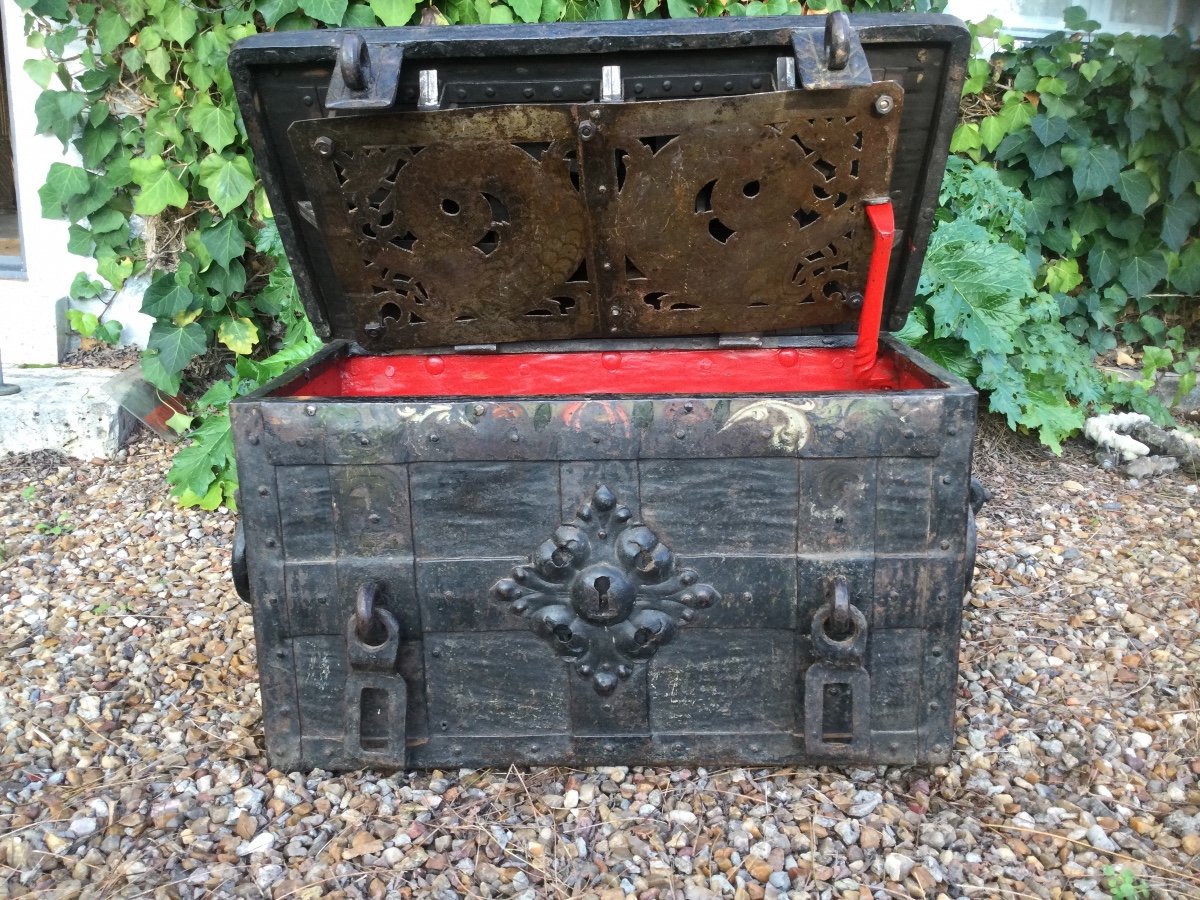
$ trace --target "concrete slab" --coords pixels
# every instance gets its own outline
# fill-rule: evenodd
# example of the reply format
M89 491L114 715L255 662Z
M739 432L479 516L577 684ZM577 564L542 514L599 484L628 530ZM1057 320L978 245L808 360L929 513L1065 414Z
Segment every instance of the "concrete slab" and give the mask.
M51 449L79 459L110 458L125 444L137 421L123 410L107 389L108 384L118 375L118 370L102 368L87 369L54 367L38 368L5 367L4 381L20 387L20 393L0 397L0 453L23 453Z

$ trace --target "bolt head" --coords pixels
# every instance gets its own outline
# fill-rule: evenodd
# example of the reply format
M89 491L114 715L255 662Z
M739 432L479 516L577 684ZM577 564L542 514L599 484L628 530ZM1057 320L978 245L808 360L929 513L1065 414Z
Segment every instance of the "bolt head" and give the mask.
M334 143L332 139L327 136L320 136L314 140L313 145L314 150L323 158L327 158L333 155L334 149Z
M874 105L875 111L881 115L886 115L894 109L895 104L893 99L889 95L883 94L876 98Z

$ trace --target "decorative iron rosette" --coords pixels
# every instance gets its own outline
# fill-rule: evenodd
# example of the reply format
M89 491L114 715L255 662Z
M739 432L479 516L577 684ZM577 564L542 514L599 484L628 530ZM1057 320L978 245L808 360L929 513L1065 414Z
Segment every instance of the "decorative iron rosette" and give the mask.
M560 656L570 659L581 677L590 678L598 694L610 694L631 672L631 662L650 657L673 638L678 623L692 620L695 609L705 608L720 600L719 591L701 582L697 573L687 567L676 572L674 554L647 525L631 521L633 514L605 485L598 485L590 501L580 508L573 523L563 524L533 553L529 563L516 566L510 577L499 579L492 588L493 597L527 620L532 631L547 641Z

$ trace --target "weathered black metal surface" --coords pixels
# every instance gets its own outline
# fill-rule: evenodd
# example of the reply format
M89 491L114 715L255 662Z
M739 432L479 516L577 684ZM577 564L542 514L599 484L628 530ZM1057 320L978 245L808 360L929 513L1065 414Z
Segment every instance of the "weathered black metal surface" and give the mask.
M311 177L309 197L361 344L373 352L416 346L608 336L766 331L855 322L872 246L863 201L887 195L901 112L902 90L891 82L832 90L775 92L750 96L582 105L518 105L301 121L288 130L295 156Z
M968 487L976 395L965 383L885 337L886 351L928 388L724 396L488 396L301 398L283 388L352 354L439 345L498 344L497 353L713 346L732 331L852 330L870 241L862 205L885 195L895 203L898 224L888 305L895 328L911 301L961 83L967 32L949 18L833 17L503 28L414 29L262 36L239 45L230 59L249 131L306 306L323 335L346 338L268 387L231 405L245 535L235 549L235 585L253 603L268 751L277 767L376 768L525 764L943 762L950 756L960 605L975 551ZM844 347L850 337L767 337L763 347Z
M951 375L933 370L948 387L921 391L738 397L377 400L272 398L269 391L235 402L233 414L247 536L246 557L259 637L269 748L276 764L333 768L537 763L874 761L900 763L945 761L951 742L960 604L969 570L968 490L975 393ZM389 614L386 672L362 663L359 628L376 614L360 608L364 588L379 616ZM369 649L380 637L364 626Z
M629 101L792 93L788 78L795 79L794 37L824 49L824 19L819 17L604 22L537 26L378 29L361 33L371 70L377 74L386 49L402 54L394 113L418 109L422 73L436 72L435 102L445 111L515 103L600 105L604 68L618 67L620 92ZM341 282L347 271L331 261L314 209L312 168L298 158L286 136L293 123L341 123L360 114L370 119L379 114L343 109L330 120L329 84L345 79L341 60L344 32L330 31L261 35L239 43L229 58L248 132L309 316L322 336L359 340L364 336L351 293L362 281ZM890 188L898 219L884 323L898 329L911 304L956 111L969 37L957 20L940 16L906 17L866 15L849 19L876 82L894 82L904 93L904 109L886 115L901 118ZM592 268L568 292L532 298L518 315L538 309L551 314L536 322L543 337L572 335L570 320L584 312L578 304L569 316L554 296L575 300L582 283L601 276ZM648 307L648 313L629 334L701 333L690 310L661 313ZM741 330L790 328L782 317L766 321L747 308L754 323ZM852 319L830 326L814 316L796 326L850 330ZM615 258L613 277L624 277L624 259ZM335 107L355 93L336 88ZM466 249L487 236L487 230L465 242ZM579 145L578 135L568 132L562 140ZM423 215L441 213L437 205Z

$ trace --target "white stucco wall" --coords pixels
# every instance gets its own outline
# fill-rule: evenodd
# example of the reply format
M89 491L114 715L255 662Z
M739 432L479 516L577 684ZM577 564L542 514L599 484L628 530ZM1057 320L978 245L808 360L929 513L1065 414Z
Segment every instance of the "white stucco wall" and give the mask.
M27 48L23 32L23 13L12 0L0 0L0 33L3 37L12 120L18 209L25 277L13 278L0 275L0 358L5 366L58 363L63 351L66 327L63 315L69 287L78 271L94 272L93 261L67 252L68 225L65 221L43 219L37 191L44 184L49 167L56 162L79 163L65 152L56 137L36 135L35 103L41 89L23 72L23 62L38 53ZM139 314L140 291L125 290L109 315L126 325L123 342L144 345L152 320Z
M13 132L19 222L25 265L25 277L0 279L0 358L7 367L22 363L53 363L58 361L62 334L55 303L64 296L79 266L73 264L67 251L67 223L41 219L37 189L43 184L50 164L65 159L61 145L55 138L35 135L36 120L34 105L40 89L23 73L23 62L31 56L23 35L23 14L12 0L0 0Z

